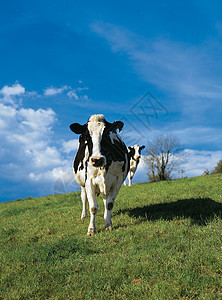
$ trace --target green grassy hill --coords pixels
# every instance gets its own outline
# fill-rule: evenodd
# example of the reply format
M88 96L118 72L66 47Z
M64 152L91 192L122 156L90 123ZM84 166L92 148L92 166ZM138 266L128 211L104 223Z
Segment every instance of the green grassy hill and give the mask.
M221 256L222 179L222 175L209 175L200 177L157 183L136 184L131 187L122 187L116 200L113 212L113 231L104 231L103 208L102 197L98 198L99 206L96 222L98 232L92 237L86 236L89 220L84 222L80 220L82 206L79 192L60 195L29 199L0 204L0 299L146 299L218 299L222 297L221 288Z

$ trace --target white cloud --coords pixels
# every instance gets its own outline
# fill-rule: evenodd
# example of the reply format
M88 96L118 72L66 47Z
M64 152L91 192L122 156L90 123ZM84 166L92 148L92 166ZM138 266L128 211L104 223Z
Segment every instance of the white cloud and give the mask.
M79 96L77 94L75 90L70 90L67 94L69 98L74 98L75 100L79 100Z
M4 104L0 103L0 118L1 122L0 125L0 129L2 130L8 127L9 126L11 126L11 119L15 118L16 114L16 109L14 107L8 106ZM1 134L1 131L0 132Z
M38 186L42 185L43 182L47 182L48 187L45 189L45 193L48 194L68 193L73 191L80 190L80 186L77 183L74 178L73 172L71 166L69 170L65 170L61 167L58 167L41 173L37 173L31 172L29 175L30 180L36 184Z
M85 91L89 90L88 89L87 87L79 88L79 87L75 89L70 88L70 90L67 94L70 99L73 98L76 100L85 100L85 101L89 100L88 95L84 94L83 96L82 92Z
M0 96L2 95L1 99L0 97L0 102L8 104L15 106L17 106L17 101L19 100L20 102L19 96L25 94L25 88L21 85L18 83L16 83L11 86L5 85L0 91Z
M50 109L46 110L42 109L37 110L11 107L9 106L1 105L2 111L8 110L9 114L0 114L1 121L4 125L4 129L0 133L2 144L0 154L2 165L2 176L4 176L4 168L8 168L7 173L5 171L6 177L10 168L10 163L13 163L14 170L21 168L20 169L19 173L13 173L13 178L18 180L22 173L23 179L27 178L27 173L32 169L36 169L40 170L62 162L59 159L60 156L56 149L51 145L52 141L52 127L56 119L55 113Z
M88 90L88 87L82 87L84 88L79 87L77 88L76 89L76 90L82 92L80 91Z
M60 88L52 87L50 87L45 89L44 92L44 96L53 96L58 95L66 91L66 95L71 99L73 98L76 100L89 100L88 95L84 94L83 96L82 93L83 91L87 91L88 89L88 87L78 87L74 89L70 86L66 86L66 85ZM81 81L78 83L82 83Z
M11 86L5 85L7 86L5 86L0 90L0 94L2 94L2 95L7 97L11 96L20 95L25 93L25 88L18 83L16 83Z
M47 96L52 96L60 94L64 91L68 89L68 86L64 86L61 88L57 88L53 87L47 88L44 90L44 95Z
M37 182L45 181L49 182L50 181L54 182L56 180L61 177L66 177L70 179L68 180L73 180L73 178L74 178L72 173L68 173L66 169L66 172L62 167L58 167L50 170L45 170L47 171L39 173L31 172L29 175L29 177L33 180ZM71 174L72 176L72 178L68 175Z
M62 147L63 152L69 154L71 153L72 155L78 148L79 143L78 139L74 139L72 140L71 140L63 142Z
M0 138L1 142L0 153L0 158L1 178L12 183L31 184L33 189L37 189L41 194L41 186L45 193L46 189L50 195L50 189L53 183L60 177L72 173L72 167L73 153L70 149L75 150L77 141L61 141L62 146L60 149L56 146L58 141L54 141L53 127L57 119L56 113L51 108L43 109L42 108L35 110L31 108L25 108L20 105L15 105L15 100L11 98L12 103L0 103ZM16 94L14 91L13 97L19 94L18 89ZM12 95L12 92L8 92L8 94Z
M47 110L43 109L34 110L30 108L26 109L22 108L18 111L18 116L21 120L21 124L26 127L33 130L44 132L44 130L48 130L56 119L56 115L54 111L50 108L46 109Z

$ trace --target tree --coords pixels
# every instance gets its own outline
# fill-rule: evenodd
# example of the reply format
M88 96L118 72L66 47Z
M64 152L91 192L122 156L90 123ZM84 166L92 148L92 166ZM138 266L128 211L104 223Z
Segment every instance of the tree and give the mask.
M222 173L222 160L220 160L217 165L212 172L212 174Z
M172 172L178 167L181 162L181 160L184 155L183 151L182 153L183 148L178 138L169 134L167 135L162 135L158 137L146 147L146 152L145 161L148 167L148 178L150 182L157 181L161 181L168 180L172 178Z
M210 172L207 168L203 173L202 175L205 176L206 175L210 175Z

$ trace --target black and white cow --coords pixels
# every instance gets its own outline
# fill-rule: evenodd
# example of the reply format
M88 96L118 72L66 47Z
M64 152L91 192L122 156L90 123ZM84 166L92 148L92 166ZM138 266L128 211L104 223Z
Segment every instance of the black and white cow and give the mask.
M129 185L130 186L132 186L132 179L136 171L140 160L141 154L141 150L145 148L145 146L144 145L140 147L139 145L133 145L135 146L128 147L128 151L130 155L130 167L128 175ZM124 185L127 186L126 181L124 181Z
M91 235L96 232L95 222L95 218L98 208L96 196L103 192L103 197L105 209L104 215L105 223L105 228L112 229L111 214L114 204L115 199L123 182L128 174L130 158L127 148L116 131L121 131L124 124L120 121L116 121L111 123L105 120L104 116L99 114L100 115L92 115L86 124L82 125L76 123L70 124L70 128L75 134L80 134L78 151L75 157L73 166L74 170L74 175L77 182L81 187L81 196L83 207L81 219L87 218L87 210L86 205L88 199L90 214L90 222L87 235Z

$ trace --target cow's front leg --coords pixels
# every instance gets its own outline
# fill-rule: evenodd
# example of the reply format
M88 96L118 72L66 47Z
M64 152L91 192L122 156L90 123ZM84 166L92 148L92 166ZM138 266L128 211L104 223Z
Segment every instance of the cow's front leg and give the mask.
M104 195L104 204L106 204L105 207L105 212L104 217L106 217L105 220L105 228L109 230L113 229L112 228L112 225L111 216L114 205L114 202L120 189L123 182L123 178L121 176L117 181L114 190L107 195Z
M133 175L132 177L132 173L133 172L129 171L128 180L129 178L129 186L132 186L132 179Z
M92 235L96 232L95 220L96 214L98 210L98 206L96 198L95 190L94 187L91 182L88 182L86 185L86 191L89 204L90 216L90 223L88 229L87 235L91 236Z
M104 208L104 218L106 221L107 213L107 209L106 202L106 198L107 197L103 196Z
M112 230L112 225L111 216L115 198L112 196L108 196L105 200L104 198L105 211L104 215L105 223L105 228L108 230Z
M86 191L84 187L81 187L81 198L83 206L81 217L82 220L86 218L87 218L87 196Z

